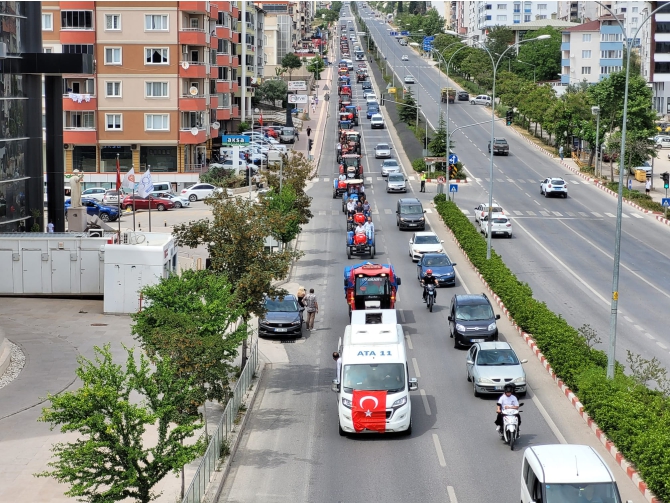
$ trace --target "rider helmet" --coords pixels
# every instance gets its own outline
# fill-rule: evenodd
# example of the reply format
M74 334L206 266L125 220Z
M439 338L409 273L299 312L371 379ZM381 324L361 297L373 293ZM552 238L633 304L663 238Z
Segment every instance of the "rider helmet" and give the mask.
M506 384L504 387L504 392L507 393L514 393L515 389L515 386L512 384Z
M426 275L432 275L432 271L433 273L432 269L427 269L426 271Z

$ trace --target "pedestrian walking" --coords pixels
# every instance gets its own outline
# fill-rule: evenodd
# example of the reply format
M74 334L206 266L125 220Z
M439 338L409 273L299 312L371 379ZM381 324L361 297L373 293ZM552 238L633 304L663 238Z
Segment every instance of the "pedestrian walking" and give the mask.
M306 133L308 138L310 137L311 131L311 127L308 126L306 129Z
M651 186L651 179L647 179L646 182L645 187L645 191L648 196L650 194Z
M47 232L50 233L54 233L54 224L50 221L49 220L47 227Z
M316 111L316 106L313 102L312 104L312 112L315 113Z
M297 292L297 299L299 304L301 308L305 308L304 302L304 298L306 295L306 290L304 286L299 286L299 288Z
M341 381L341 368L342 362L341 358L340 353L336 351L337 352L333 352L333 359L336 363L336 377L337 381Z
M318 106L319 100L318 96L315 96L314 101L315 105Z
M563 161L564 157L564 148L565 147L561 146L559 148L559 156L561 161Z
M425 192L426 174L424 173L421 174L420 183L421 181L420 188L420 192Z
M307 330L311 331L314 327L315 314L319 313L318 312L318 301L313 288L311 288L308 294L304 297L303 302L306 307L307 316L306 325Z

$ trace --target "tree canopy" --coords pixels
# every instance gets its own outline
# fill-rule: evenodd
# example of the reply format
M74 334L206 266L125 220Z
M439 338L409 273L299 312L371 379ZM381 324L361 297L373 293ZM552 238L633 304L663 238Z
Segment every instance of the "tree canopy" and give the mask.
M273 103L277 100L285 101L288 93L288 86L285 81L277 79L273 79L269 80L265 80L256 90L256 96L259 100Z
M281 66L287 70L291 80L292 78L292 74L295 69L301 68L303 63L299 57L294 53L288 53L282 58L281 62Z
M541 35L550 35L551 39L530 42L519 45L518 59L531 65L534 65L537 81L556 80L561 72L561 32L550 26L527 32L525 39L535 38ZM529 80L533 79L533 66L520 65L519 72Z

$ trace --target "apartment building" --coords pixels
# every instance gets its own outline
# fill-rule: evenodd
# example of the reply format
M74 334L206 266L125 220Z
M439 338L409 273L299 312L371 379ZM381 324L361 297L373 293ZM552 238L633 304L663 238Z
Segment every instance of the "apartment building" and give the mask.
M601 8L594 0L581 0L577 1L567 0L562 0L557 2L558 6L558 19L565 21L580 23L585 23L597 19L600 15Z
M239 108L234 101L239 89L238 75L239 61L238 2L177 1L160 3L148 1L63 2L45 1L42 5L42 27L44 52L93 54L95 61L94 76L64 75L63 95L65 172L75 169L93 175L87 179L101 183L114 181L117 157L124 171L134 166L136 172L150 168L162 181L161 174L173 181L194 182L223 132L233 129L233 122L239 118Z
M493 1L467 0L462 3L463 14L462 21L468 26L458 26L457 31L466 33L473 36L473 38L485 37L488 29L498 25L505 25L527 23L531 21L555 18L558 12L558 1L524 1L520 0L506 1ZM457 5L457 20L459 18Z
M666 13L659 12L653 15L653 18L650 47L650 57L653 63L650 67L650 74L649 79L653 86L654 96L654 108L659 114L670 115L670 12Z

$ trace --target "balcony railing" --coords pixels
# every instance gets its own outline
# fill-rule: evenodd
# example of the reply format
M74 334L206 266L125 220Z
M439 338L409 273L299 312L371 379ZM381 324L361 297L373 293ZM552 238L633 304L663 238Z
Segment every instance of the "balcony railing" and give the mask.
M203 28L198 28L186 27L181 29L182 32L195 32L206 33L206 30Z
M65 131L95 131L98 129L94 126L95 127L80 127L68 126L64 126L63 129Z

